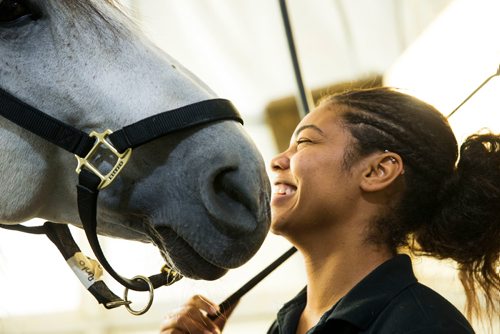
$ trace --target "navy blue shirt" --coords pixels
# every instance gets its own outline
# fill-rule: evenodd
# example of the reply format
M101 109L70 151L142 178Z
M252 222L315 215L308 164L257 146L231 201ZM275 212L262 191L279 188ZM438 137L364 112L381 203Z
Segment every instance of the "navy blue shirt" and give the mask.
M362 280L335 305L323 315L317 325L308 331L308 334L333 333L355 333L372 334L376 333L391 334L435 334L439 333L462 334L474 333L473 329L465 318L455 307L439 294L427 287L417 282L413 272L410 257L400 254L380 265ZM280 310L276 320L269 329L268 334L295 334L300 316L306 304L307 299L306 288Z

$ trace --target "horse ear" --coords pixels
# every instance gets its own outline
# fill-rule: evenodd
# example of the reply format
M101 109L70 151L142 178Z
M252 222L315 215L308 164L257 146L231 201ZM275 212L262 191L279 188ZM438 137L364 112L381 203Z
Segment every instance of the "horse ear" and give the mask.
M381 191L391 186L400 175L404 174L403 163L402 159L398 154L391 152L384 152L384 153L375 155L369 160L365 172L363 173L360 185L361 189L367 192L374 192Z

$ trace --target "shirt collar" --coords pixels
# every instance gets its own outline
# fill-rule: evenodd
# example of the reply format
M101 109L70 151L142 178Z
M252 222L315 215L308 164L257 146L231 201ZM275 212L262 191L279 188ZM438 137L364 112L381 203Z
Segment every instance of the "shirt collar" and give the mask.
M418 282L413 272L410 258L406 255L400 254L383 263L375 269L361 281L342 298L333 310L329 311L330 313L326 320L327 322L334 319L346 321L362 329L366 329L372 323L387 304L399 293L409 286Z
M390 259L379 266L364 278L327 312L323 316L316 327L321 327L332 321L341 320L349 323L360 329L366 329L377 317L386 305L398 294L409 286L416 283L417 281L413 272L410 258L406 255L400 254ZM279 312L277 318L277 323L280 329L280 333L294 333L301 313L305 306L307 298L306 287L297 296L283 306Z
M307 296L306 287L305 287L291 300L283 305L283 306L278 313L277 318L278 325L280 329L280 333L295 333L296 329L300 316L305 306L307 300Z

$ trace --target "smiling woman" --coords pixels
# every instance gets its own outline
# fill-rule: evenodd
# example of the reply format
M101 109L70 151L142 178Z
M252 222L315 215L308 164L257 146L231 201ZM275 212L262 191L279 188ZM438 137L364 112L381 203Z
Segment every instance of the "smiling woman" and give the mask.
M349 91L325 98L298 126L287 150L271 160L275 189L271 203L272 217L271 230L291 241L303 256L308 286L281 309L268 333L299 333L474 333L473 329L464 316L442 296L416 281L409 256L399 253L405 249L443 259L452 259L458 264L459 274L468 298L468 315L478 315L483 311L478 302L479 293L486 304L486 315L494 322L499 306L500 277L497 270L500 257L500 223L499 219L500 183L500 136L493 134L472 135L461 145L459 161L457 143L447 121L434 107L413 97L388 88ZM195 328L218 332L225 324L225 319L210 320L205 314L213 314L217 305L196 296L177 314L170 317L162 328L162 333L190 332Z
M295 190L284 196L272 196L272 214L273 220L272 229L274 233L295 238L314 240L316 234L321 234L326 232L322 229L331 227L332 217L336 216L335 221L344 221L343 210L349 208L348 204L353 198L344 196L347 187L353 186L346 183L352 180L345 173L334 173L338 170L342 170L344 155L344 148L349 142L350 138L340 123L332 117L339 117L332 113L325 112L326 107L319 107L317 111L313 113L298 126L288 150L275 157L271 163L274 171L293 171L293 173L282 173L278 172L274 184L280 188L285 187ZM322 212L321 216L311 219L311 214Z

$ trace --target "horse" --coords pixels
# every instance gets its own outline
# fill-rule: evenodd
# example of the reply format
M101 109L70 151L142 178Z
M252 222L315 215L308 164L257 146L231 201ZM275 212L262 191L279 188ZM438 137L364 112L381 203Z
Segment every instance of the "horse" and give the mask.
M44 112L48 115L84 132L118 129L162 112L217 98L216 93L169 55L150 43L116 2L103 0L0 0L0 88L26 104ZM111 185L101 192L97 204L97 232L102 235L155 244L166 261L182 274L193 279L215 280L231 269L240 266L255 254L264 240L269 228L270 212L269 206L270 186L261 154L241 125L231 120L218 120L171 133L135 148L127 165ZM0 224L14 225L36 218L82 227L77 205L75 161L70 154L0 116Z

